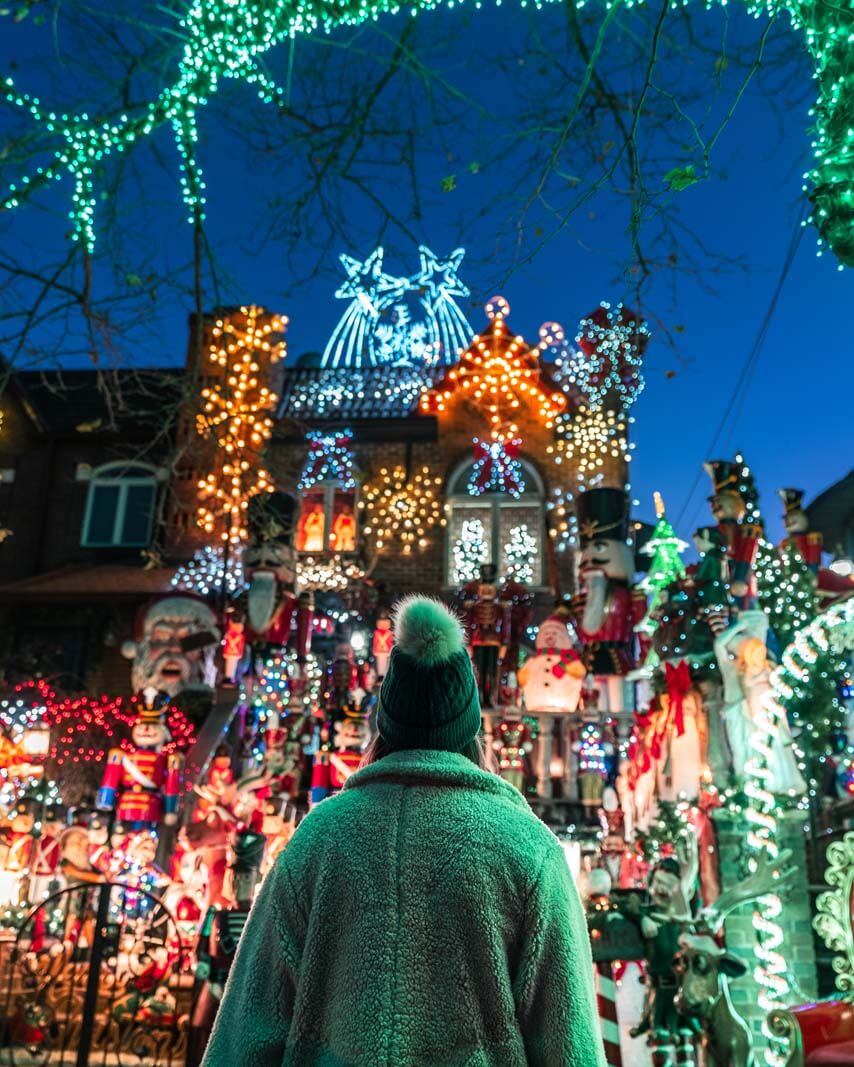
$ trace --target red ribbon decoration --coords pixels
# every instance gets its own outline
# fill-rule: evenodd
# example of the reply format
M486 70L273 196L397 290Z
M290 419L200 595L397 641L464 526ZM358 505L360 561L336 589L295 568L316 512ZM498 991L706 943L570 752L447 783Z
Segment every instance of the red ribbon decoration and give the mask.
M567 672L567 667L571 664L579 661L581 659L574 649L558 649L549 647L539 650L538 654L548 656L557 657L558 662L553 665L550 672L558 679L562 679Z
M670 699L670 713L667 718L672 719L675 725L677 738L685 733L684 714L684 700L693 686L687 661L683 660L676 667L669 663L665 663L665 679L668 695Z

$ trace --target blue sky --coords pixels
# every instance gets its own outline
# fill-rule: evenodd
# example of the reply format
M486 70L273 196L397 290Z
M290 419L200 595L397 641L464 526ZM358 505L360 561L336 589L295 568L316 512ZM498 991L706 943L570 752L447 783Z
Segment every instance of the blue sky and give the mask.
M745 269L674 270L654 280L643 295L654 333L648 354L645 391L635 408L633 494L640 500L639 516L650 517L652 492L660 489L682 537L708 519L706 477L696 475L704 458L727 458L740 447L755 471L772 537L780 534L777 486L801 486L810 498L847 472L854 462L849 425L854 370L851 336L852 279L827 255L818 259L811 229L800 244L745 393L732 402L735 385L762 324L803 209L802 174L809 162L807 61L791 62L773 100L751 85L716 146L711 177L677 194L680 224L714 250L745 262ZM474 15L436 12L447 40L431 40L433 68L487 107L491 115L474 126L417 147L416 164L426 183L420 218L406 218L409 232L442 255L464 240L469 253L460 273L474 292L467 312L476 330L483 322L482 303L498 289L510 300L513 328L534 342L541 322L559 319L569 330L602 299L617 301L627 293L619 266L629 258L626 202L605 188L526 265L518 267L496 197L513 188L513 169L500 161L513 148L495 115L537 94L536 70L514 74L514 46L531 28L531 16L508 5ZM289 246L272 235L259 247L267 203L281 189L288 196L286 160L249 153L218 105L202 116L201 153L208 177L208 235L222 268L223 296L229 302L256 302L289 315L289 353L322 348L343 306L332 296L341 274L332 249L318 270L300 271ZM191 239L182 217L174 151L165 132L155 141L161 159L141 157L118 210L132 214L150 238L136 263L132 244L123 249L117 269L96 268L98 292L109 292L117 277L182 269ZM183 361L191 300L179 287L162 286L152 299L150 317L117 344L126 360L165 364ZM52 260L63 248L67 189L59 188L2 223L0 241L25 242L34 263ZM0 68L15 60L18 83L45 94L40 54L60 55L63 42L48 37L50 27L12 26L4 19L0 42ZM685 76L694 82L698 119L719 116L731 100L734 83L719 92L706 55ZM333 248L365 257L376 241L379 225L363 197L345 204L351 243ZM402 232L390 232L389 269L409 274L417 267L417 248ZM406 214L410 207L384 165L377 173L376 193ZM730 15L733 44L755 39L759 29L753 20ZM696 17L712 39L720 31L721 15L698 7ZM263 106L246 94L237 97L255 124L262 122ZM440 179L457 173L457 190L443 194ZM298 95L303 52L298 44L293 76ZM98 205L106 244L110 240L106 206ZM380 27L396 33L394 19L383 19ZM0 109L0 140L9 112Z

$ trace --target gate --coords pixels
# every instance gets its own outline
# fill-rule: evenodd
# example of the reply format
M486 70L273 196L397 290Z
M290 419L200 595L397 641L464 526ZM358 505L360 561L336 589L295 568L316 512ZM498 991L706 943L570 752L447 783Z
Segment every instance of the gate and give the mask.
M168 909L150 892L120 882L73 886L55 893L29 912L16 938L0 942L0 965L5 976L3 1041L0 1064L19 1067L177 1067L185 1062L188 1018L192 996L192 978L182 970L187 948L181 941L179 928Z

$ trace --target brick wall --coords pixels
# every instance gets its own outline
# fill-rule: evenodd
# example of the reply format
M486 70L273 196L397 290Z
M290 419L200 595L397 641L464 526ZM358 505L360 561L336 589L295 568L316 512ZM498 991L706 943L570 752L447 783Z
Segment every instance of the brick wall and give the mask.
M812 931L803 816L778 816L778 842L780 849L791 849L797 874L785 902L780 922L785 940L783 951L789 969L790 983L796 991L792 995L791 1003L801 1003L817 996L816 964ZM757 940L753 922L753 906L745 903L725 923L726 948L748 965L748 973L730 982L730 992L734 1006L748 1023L754 1035L755 1048L760 1051L764 1046L761 1030L764 1014L758 1004L759 987L752 975L756 960L754 952ZM742 879L745 872L745 843L748 831L746 819L717 813L716 818L722 885L724 889Z

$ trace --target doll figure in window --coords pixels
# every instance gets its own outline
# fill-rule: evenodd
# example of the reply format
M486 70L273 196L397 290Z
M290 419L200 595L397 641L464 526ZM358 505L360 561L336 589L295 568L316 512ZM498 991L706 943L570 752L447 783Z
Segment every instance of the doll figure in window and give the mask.
M354 552L356 548L356 524L352 509L345 503L340 508L334 517L331 541L331 546L334 551L345 553Z
M299 522L297 537L297 546L300 551L311 552L322 552L325 548L325 518L322 504L304 506Z

